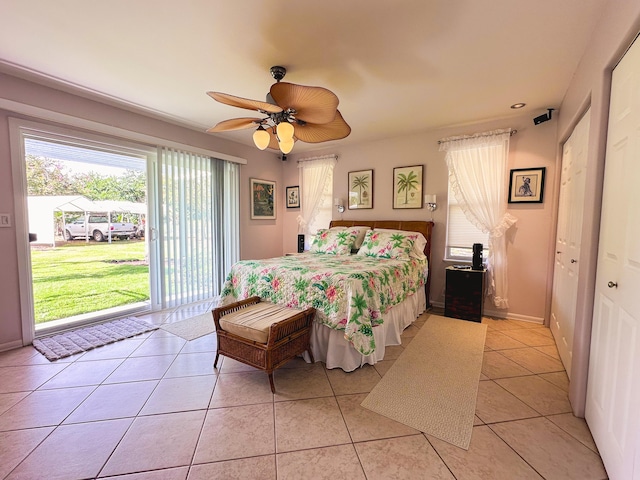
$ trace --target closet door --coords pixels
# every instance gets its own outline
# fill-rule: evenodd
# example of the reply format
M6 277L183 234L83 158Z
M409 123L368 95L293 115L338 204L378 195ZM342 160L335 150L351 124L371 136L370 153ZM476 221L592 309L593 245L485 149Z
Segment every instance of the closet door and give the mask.
M556 342L560 356L570 379L571 371L579 266L585 185L588 144L588 135L590 123L590 110L588 110L578 124L565 144L563 150L556 247L550 326Z
M594 306L586 408L586 418L610 478L614 479L640 479L639 449L640 443L640 193L640 40L636 41L612 73L612 88L605 162L605 170Z

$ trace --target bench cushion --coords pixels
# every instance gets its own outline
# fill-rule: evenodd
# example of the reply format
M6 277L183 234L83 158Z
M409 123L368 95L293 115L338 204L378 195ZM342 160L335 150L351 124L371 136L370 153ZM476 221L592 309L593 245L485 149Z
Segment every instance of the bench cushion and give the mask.
M243 338L266 344L268 339L269 331L271 325L300 313L299 310L288 308L265 302L259 302L223 316L220 319L220 326L226 331L234 334Z

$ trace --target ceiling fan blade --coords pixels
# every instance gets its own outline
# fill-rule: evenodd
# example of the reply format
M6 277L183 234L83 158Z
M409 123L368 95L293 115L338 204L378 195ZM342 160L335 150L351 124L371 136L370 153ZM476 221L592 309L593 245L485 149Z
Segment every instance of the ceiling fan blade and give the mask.
M259 118L248 118L238 118L226 120L220 122L213 127L207 130L208 133L229 131L245 129L252 128L257 128L257 127L263 119Z
M253 110L262 111L270 113L278 113L283 110L280 106L260 101L248 99L218 92L207 92L208 95L217 101L231 106Z
M296 110L295 118L302 120L309 123L320 124L326 124L333 121L336 116L337 107L339 103L338 97L332 92L322 87L314 87L298 85L285 82L278 82L271 86L270 93L276 103L284 110L291 108Z
M336 111L335 119L329 123L321 124L308 123L304 125L296 124L294 126L295 131L294 136L301 141L308 143L319 143L332 140L336 140L344 138L350 134L351 130L350 126L345 122L339 111Z

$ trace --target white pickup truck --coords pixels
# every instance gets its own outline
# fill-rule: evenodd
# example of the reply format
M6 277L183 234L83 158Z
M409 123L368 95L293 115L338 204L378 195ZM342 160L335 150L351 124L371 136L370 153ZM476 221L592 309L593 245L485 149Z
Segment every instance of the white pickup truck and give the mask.
M81 218L71 223L66 224L64 234L65 240L69 241L79 237L84 238L92 238L98 242L108 239L110 234L112 239L117 238L124 239L128 239L136 235L137 227L132 223L115 222L109 223L108 215L89 215L88 222L85 226L85 218Z

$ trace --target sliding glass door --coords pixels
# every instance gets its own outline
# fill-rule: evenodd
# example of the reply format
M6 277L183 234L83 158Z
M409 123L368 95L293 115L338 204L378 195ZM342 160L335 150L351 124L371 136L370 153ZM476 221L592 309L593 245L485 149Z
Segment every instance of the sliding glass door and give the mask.
M230 265L239 259L239 166L235 163L172 148L144 145L34 122L11 119L11 140L15 190L22 197L16 206L21 299L25 344L34 338L73 326L210 299L218 295Z
M150 245L145 231L148 217L147 167L156 155L156 149L53 127L23 124L19 130L27 221L30 238L27 260L30 296L35 334L40 335L69 327L152 309L150 279L155 273L154 263L150 261Z

